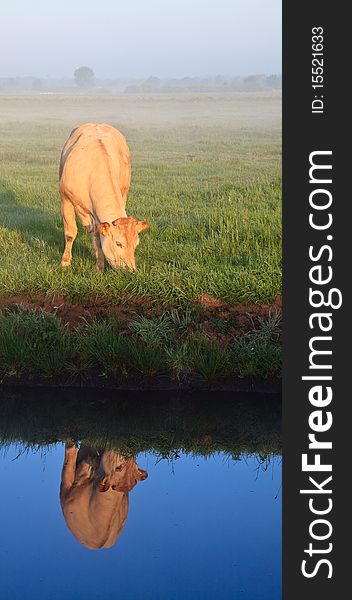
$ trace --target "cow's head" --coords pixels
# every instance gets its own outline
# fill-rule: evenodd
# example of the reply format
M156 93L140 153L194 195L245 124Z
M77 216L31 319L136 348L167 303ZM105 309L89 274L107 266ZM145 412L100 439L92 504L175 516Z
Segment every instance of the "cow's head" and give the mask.
M149 225L146 221L139 221L131 217L123 217L115 220L111 223L103 222L98 225L98 229L101 236L101 242L103 253L110 264L114 269L127 268L135 270L135 250L139 243L139 233L147 229Z
M127 493L131 491L136 486L139 481L144 481L148 476L147 471L140 469L134 461L130 459L125 466L119 469L120 473L119 475L113 474L106 475L100 479L99 483L97 488L99 492L105 492L111 489L115 491Z

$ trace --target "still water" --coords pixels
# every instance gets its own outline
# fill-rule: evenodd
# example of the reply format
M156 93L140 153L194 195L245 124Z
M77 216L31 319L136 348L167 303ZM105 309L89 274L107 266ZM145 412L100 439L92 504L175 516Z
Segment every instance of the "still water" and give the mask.
M196 423L185 415L185 407L181 407L184 425L181 429L174 417L161 420L150 439L138 424L138 418L132 419L131 428L126 428L126 418L130 423L131 415L120 416L114 437L103 418L101 425L103 434L97 443L96 432L100 430L96 415L110 409L100 406L93 416L94 427L88 413L80 414L83 429L79 432L71 414L67 425L64 416L59 429L50 440L47 415L44 424L42 407L26 402L28 413L15 427L14 405L6 414L2 412L0 467L2 486L0 556L1 585L0 596L3 600L32 599L96 599L167 600L210 599L279 600L281 596L281 458L274 445L275 424L258 409L240 407L241 415L250 413L250 424L261 432L256 452L245 433L251 425L246 421L232 430L227 409L224 423L203 415ZM252 417L261 415L267 432L266 436ZM173 413L180 414L178 403Z

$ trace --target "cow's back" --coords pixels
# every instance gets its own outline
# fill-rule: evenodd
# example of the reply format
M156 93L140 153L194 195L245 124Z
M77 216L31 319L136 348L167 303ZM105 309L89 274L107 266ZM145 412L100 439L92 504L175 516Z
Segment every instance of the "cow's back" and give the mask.
M91 481L85 485L75 486L71 491L67 498L61 499L61 504L66 524L78 541L83 545L91 549L108 548L113 545L124 527L127 518L128 510L128 494L123 492L117 492L111 489L105 492L100 492Z
M129 189L131 174L130 153L124 136L118 130L107 124L101 124L87 123L76 128L72 131L61 153L59 173L61 189L69 188L72 194L81 193L84 188L89 186L92 179L96 182L100 180L104 186L114 189L117 184L120 194L125 197Z

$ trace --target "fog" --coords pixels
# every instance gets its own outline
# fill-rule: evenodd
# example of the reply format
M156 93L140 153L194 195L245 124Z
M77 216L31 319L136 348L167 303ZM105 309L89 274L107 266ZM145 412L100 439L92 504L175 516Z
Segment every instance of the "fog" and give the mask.
M0 0L1 15L0 34L0 77L30 76L45 77L71 77L74 70L81 65L89 65L98 77L142 78L152 75L159 77L207 76L217 74L244 75L254 73L281 73L281 0L59 0Z

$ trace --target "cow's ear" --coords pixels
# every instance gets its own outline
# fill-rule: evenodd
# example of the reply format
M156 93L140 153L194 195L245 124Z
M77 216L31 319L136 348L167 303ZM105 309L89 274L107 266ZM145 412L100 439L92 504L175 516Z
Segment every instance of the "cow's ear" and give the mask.
M107 484L103 483L105 484L100 483L98 488L99 492L104 493L109 490L110 486L110 485L106 483Z
M106 222L102 222L104 223L99 223L98 226L99 233L104 236L106 236L108 233L110 226L110 224Z
M136 225L136 229L138 233L139 233L145 230L149 227L149 223L146 221L138 221Z
M138 468L138 474L137 476L138 480L142 481L148 478L148 474L145 470Z

